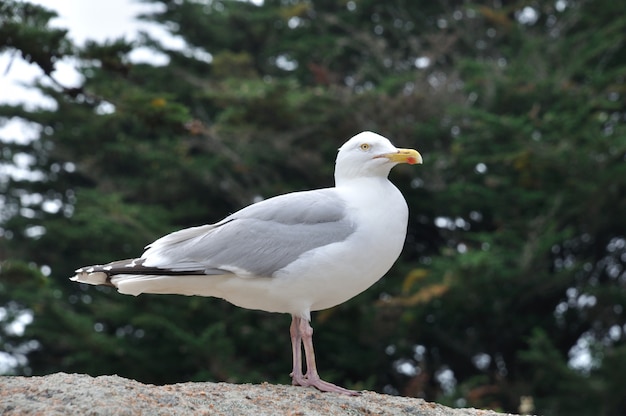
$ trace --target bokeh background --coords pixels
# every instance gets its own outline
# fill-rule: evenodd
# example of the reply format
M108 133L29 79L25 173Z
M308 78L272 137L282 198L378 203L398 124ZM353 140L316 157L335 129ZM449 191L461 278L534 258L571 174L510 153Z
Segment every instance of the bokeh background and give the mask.
M622 2L610 0L497 1L387 0L144 1L139 19L146 29L136 35L76 42L55 19L56 11L26 1L0 0L0 47L5 65L1 77L12 77L19 65L36 70L28 90L43 101L39 104L19 102L6 87L0 93L0 126L22 126L3 130L0 157L0 371L5 374L40 375L58 371L118 375L156 384L200 380L213 381L290 383L289 317L239 309L217 299L158 295L122 296L110 289L73 284L67 279L78 266L137 256L148 242L179 228L213 222L254 201L290 191L331 186L335 151L347 138L365 129L388 136L397 146L417 148L424 156L423 166L395 168L391 177L406 197L411 211L407 241L401 259L379 283L349 302L313 315L318 361L322 377L347 387L422 398L450 405L549 415L624 415L626 411L626 16ZM76 71L69 82L61 69Z

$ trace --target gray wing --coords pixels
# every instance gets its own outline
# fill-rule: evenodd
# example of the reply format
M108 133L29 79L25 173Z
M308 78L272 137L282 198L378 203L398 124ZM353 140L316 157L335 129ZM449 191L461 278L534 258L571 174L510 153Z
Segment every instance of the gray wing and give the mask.
M150 244L142 257L145 266L176 271L204 271L208 273L217 269L243 275L268 277L297 259L304 253L319 247L345 240L355 230L355 226L348 216L344 201L333 188L291 193L272 198L247 207L229 216L219 223L186 229L168 235Z

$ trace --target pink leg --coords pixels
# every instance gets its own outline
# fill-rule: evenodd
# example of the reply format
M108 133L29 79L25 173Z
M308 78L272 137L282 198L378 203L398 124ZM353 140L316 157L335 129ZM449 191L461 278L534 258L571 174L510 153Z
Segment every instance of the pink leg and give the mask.
M292 378L292 385L300 385L300 383L304 378L302 371L302 339L299 332L299 327L301 318L298 318L292 315L292 322L290 326L290 332L292 348L293 366L292 371L290 375Z
M322 380L317 371L312 339L313 330L308 321L294 316L290 328L292 344L294 368L292 374L292 384L303 386L312 386L323 392L333 392L350 395L358 395L359 393L333 384ZM301 357L301 343L304 348L307 370L306 374L302 376Z

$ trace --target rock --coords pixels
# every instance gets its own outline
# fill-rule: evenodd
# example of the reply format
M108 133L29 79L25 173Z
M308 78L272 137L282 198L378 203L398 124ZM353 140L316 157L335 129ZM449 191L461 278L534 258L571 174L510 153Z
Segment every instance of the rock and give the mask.
M319 392L315 389L264 383L260 385L198 382L159 386L145 384L117 376L106 376L92 377L87 375L59 373L40 377L0 376L0 415L67 415L71 414L100 415L250 415L258 416L269 415L313 416L320 415L397 415L442 416L477 416L502 415L492 411L469 409L454 409L419 399L385 395L365 391L361 396L353 397Z

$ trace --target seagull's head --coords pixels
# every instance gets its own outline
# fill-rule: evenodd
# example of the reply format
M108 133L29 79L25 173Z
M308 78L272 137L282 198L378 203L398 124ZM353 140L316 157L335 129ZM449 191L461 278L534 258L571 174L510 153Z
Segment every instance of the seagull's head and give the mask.
M336 161L335 172L335 176L336 182L347 179L370 176L379 176L386 177L394 166L401 163L414 164L422 164L422 158L420 153L412 149L405 149L397 148L386 138L373 132L365 131L354 136L343 145L339 149Z

